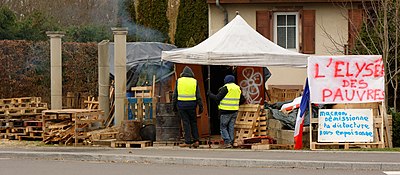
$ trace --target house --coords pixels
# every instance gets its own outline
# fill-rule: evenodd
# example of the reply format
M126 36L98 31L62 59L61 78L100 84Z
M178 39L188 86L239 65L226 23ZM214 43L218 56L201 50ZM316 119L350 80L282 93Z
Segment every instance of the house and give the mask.
M209 7L209 35L211 36L236 16L237 11L247 22L247 23L265 37L284 48L306 54L325 55L339 55L346 54L354 46L355 36L361 27L362 23L362 4L363 0L207 0ZM272 76L267 83L269 85L303 85L306 77L306 68L269 67Z

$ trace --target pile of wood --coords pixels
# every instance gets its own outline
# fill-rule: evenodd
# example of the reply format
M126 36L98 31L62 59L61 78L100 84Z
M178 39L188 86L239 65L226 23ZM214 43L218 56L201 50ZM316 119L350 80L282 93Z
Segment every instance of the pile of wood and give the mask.
M109 90L109 99L110 105L109 109L109 114L106 114L106 117L104 121L104 126L107 128L112 126L113 124L114 119L115 115L114 116L115 106L115 92L114 94L115 89L114 84L115 86L115 82L116 81L112 80Z
M61 110L49 110L43 111L42 117L43 119L43 141L46 143L68 144L75 143L73 144L82 143L87 143L89 140L90 134L89 136L88 132L99 128L102 124L102 119L100 119L100 115L102 115L102 111L95 109L65 109Z
M114 127L110 127L102 129L91 131L87 133L89 137L90 141L94 142L97 141L115 141L117 137L118 132L119 134L120 127L112 126Z
M277 140L272 137L267 135L267 127L268 115L270 115L268 110L263 110L259 104L246 104L240 106L238 112L238 116L236 120L234 129L235 131L235 139L234 146L236 147L252 149L258 150L269 149L293 149L293 144L277 144Z
M42 139L42 128L41 115L42 111L47 110L47 103L42 103L40 97L22 97L20 98L16 98L0 99L0 134L1 138L14 139L20 139L18 140L27 139Z
M45 128L46 126L46 131L44 135L43 142L47 144L50 143L54 143L54 142L66 144L71 141L72 137L74 133L74 128L75 130L74 123L71 121L63 121L61 122L47 122Z

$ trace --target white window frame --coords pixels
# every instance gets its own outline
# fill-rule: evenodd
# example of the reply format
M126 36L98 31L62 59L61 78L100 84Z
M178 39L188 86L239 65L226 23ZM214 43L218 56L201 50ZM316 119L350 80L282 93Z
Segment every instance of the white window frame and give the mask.
M296 23L296 35L295 40L296 38L295 47L296 48L288 49L289 50L290 50L298 52L299 50L299 26L299 12L274 12L274 20L273 31L274 43L278 44L277 43L277 16L280 15L295 15Z

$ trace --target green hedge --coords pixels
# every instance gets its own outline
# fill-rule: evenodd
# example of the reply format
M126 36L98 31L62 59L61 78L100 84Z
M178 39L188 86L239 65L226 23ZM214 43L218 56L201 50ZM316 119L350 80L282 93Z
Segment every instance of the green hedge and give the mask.
M395 113L397 112L392 112L392 137L393 147L400 147L400 114L399 112Z
M136 16L137 22L140 26L137 26L136 31L135 31L139 41L147 41L166 42L170 43L168 35L169 27L169 22L166 15L167 10L168 6L168 0L156 0L158 1L150 0L140 0L138 6L137 12L137 16L131 13L132 18Z
M50 103L50 51L49 42L37 42L18 40L0 40L0 68L0 83L0 98L14 98L32 96L42 97L43 102ZM64 97L67 92L85 93L85 94L97 96L98 92L98 78L97 47L97 43L77 43L65 42L62 46L63 92Z
M191 47L199 43L208 38L208 7L206 1L202 0L194 0L190 1L181 1L179 9L175 39L175 44L179 47Z

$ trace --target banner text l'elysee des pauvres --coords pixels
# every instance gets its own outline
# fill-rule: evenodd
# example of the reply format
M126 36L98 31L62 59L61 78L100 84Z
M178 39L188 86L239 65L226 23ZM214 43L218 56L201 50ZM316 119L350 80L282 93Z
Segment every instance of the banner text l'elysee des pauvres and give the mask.
M310 86L310 102L320 104L339 103L356 103L379 102L383 101L385 96L384 87L384 66L381 55L346 55L344 56L311 56L308 61L308 78Z

